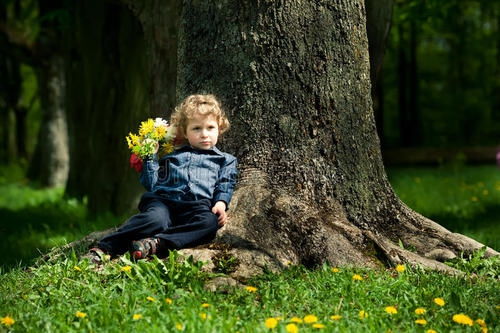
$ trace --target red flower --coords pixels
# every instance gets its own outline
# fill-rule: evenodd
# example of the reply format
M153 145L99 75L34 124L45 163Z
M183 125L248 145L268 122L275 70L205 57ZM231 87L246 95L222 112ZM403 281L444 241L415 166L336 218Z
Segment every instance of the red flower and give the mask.
M141 172L143 167L143 163L142 159L137 156L135 153L131 154L129 161L130 165L130 167L135 169L137 173L138 172Z

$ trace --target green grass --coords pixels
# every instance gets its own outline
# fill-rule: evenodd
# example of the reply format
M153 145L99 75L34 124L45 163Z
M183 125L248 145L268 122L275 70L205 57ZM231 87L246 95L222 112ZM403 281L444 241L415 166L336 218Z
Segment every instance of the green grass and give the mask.
M316 316L327 332L385 332L389 330L396 332L424 332L423 328L414 322L419 317L428 322L424 329L434 329L440 332L479 332L479 326L466 327L452 321L453 314L464 313L474 319L484 319L492 333L498 328L500 296L497 280L481 277L475 279L451 277L436 273L409 269L401 273L390 270L378 272L364 269L342 268L334 273L328 265L314 271L292 266L280 274L267 273L246 283L258 289L254 293L240 287L225 293L210 292L203 288L204 281L212 275L200 271L200 264L189 261L177 261L174 253L166 262L155 259L134 264L125 257L105 265L103 271L96 271L85 261L78 261L73 257L66 258L52 265L46 264L28 271L16 270L0 276L1 317L10 316L17 322L11 327L16 331L39 332L92 332L156 332L175 331L176 324L187 332L269 332L264 323L267 318L280 318L274 332L283 332L292 317ZM297 324L302 332L318 331L309 324ZM391 315L384 311L387 306L397 307L397 314ZM446 304L441 307L432 302L435 297L443 298ZM414 312L420 306L428 312L418 317ZM366 319L359 319L361 309L369 315ZM86 318L77 318L76 311L85 312ZM358 273L364 280L356 281L351 278ZM331 315L342 315L338 322L331 319ZM122 270L127 266L131 267L129 272ZM136 313L143 317L134 320ZM166 297L171 300L171 304L165 302Z
M452 231L461 233L473 238L497 250L500 250L500 169L494 166L477 166L456 168L443 166L438 168L389 168L388 173L390 181L399 197L410 207L425 216L437 222Z

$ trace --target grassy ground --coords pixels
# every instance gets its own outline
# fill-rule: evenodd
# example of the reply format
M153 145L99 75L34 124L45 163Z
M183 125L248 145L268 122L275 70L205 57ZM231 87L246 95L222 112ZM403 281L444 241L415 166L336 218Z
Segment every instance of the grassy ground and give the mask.
M281 274L268 273L245 283L255 288L239 288L223 293L209 292L203 288L204 282L215 275L201 272L199 263L177 261L173 252L169 261L130 262L126 256L105 265L103 270L97 272L87 261L80 261L73 255L52 263L29 269L12 268L13 262L22 258L27 261L41 250L79 238L91 231L119 223L121 218L103 217L93 221L87 219L84 205L78 201L63 199L61 190L39 190L31 188L22 182L22 177L11 170L8 178L0 176L0 230L2 235L1 252L15 254L22 244L22 255L2 262L4 268L0 270L0 331L31 332L97 332L142 331L155 332L174 331L197 332L364 332L426 332L431 329L440 332L481 332L483 319L490 332L499 331L500 291L498 280L500 273L500 259L483 260L479 253L470 260L457 260L453 265L473 274L466 277L452 277L407 267L401 273L392 268L385 271L376 271L344 267L337 269L325 266L313 271L298 267L291 267ZM391 169L388 174L398 194L412 207L452 229L471 235L497 249L499 233L497 208L500 201L500 170L493 167L473 167L456 173L447 169ZM435 303L434 298L442 298L445 304L441 306ZM415 314L417 308L425 308L425 313ZM360 313L368 314L363 319Z

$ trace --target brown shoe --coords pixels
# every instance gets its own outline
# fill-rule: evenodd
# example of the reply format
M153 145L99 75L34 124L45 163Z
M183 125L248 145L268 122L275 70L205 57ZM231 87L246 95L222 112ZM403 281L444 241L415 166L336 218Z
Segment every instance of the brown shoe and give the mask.
M104 257L106 254L106 252L99 248L95 247L93 248L91 248L88 253L81 257L83 259L88 259L92 262L91 263L97 264L101 264L103 261Z
M159 253L160 245L160 238L146 238L141 240L133 241L132 244L131 255L133 259L137 260L146 258Z

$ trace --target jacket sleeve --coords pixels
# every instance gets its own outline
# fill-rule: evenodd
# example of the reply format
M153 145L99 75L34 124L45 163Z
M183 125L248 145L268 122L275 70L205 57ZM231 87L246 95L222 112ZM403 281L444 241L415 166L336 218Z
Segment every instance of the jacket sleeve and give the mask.
M218 201L222 201L226 203L226 209L228 209L232 196L236 182L238 173L237 168L237 161L235 157L231 155L228 155L224 165L221 169L219 173L219 178L216 184L214 191L213 200L213 205Z
M143 169L140 175L140 181L147 191L152 192L158 180L158 172L159 168L158 155L156 154L151 157L144 159L144 164Z

